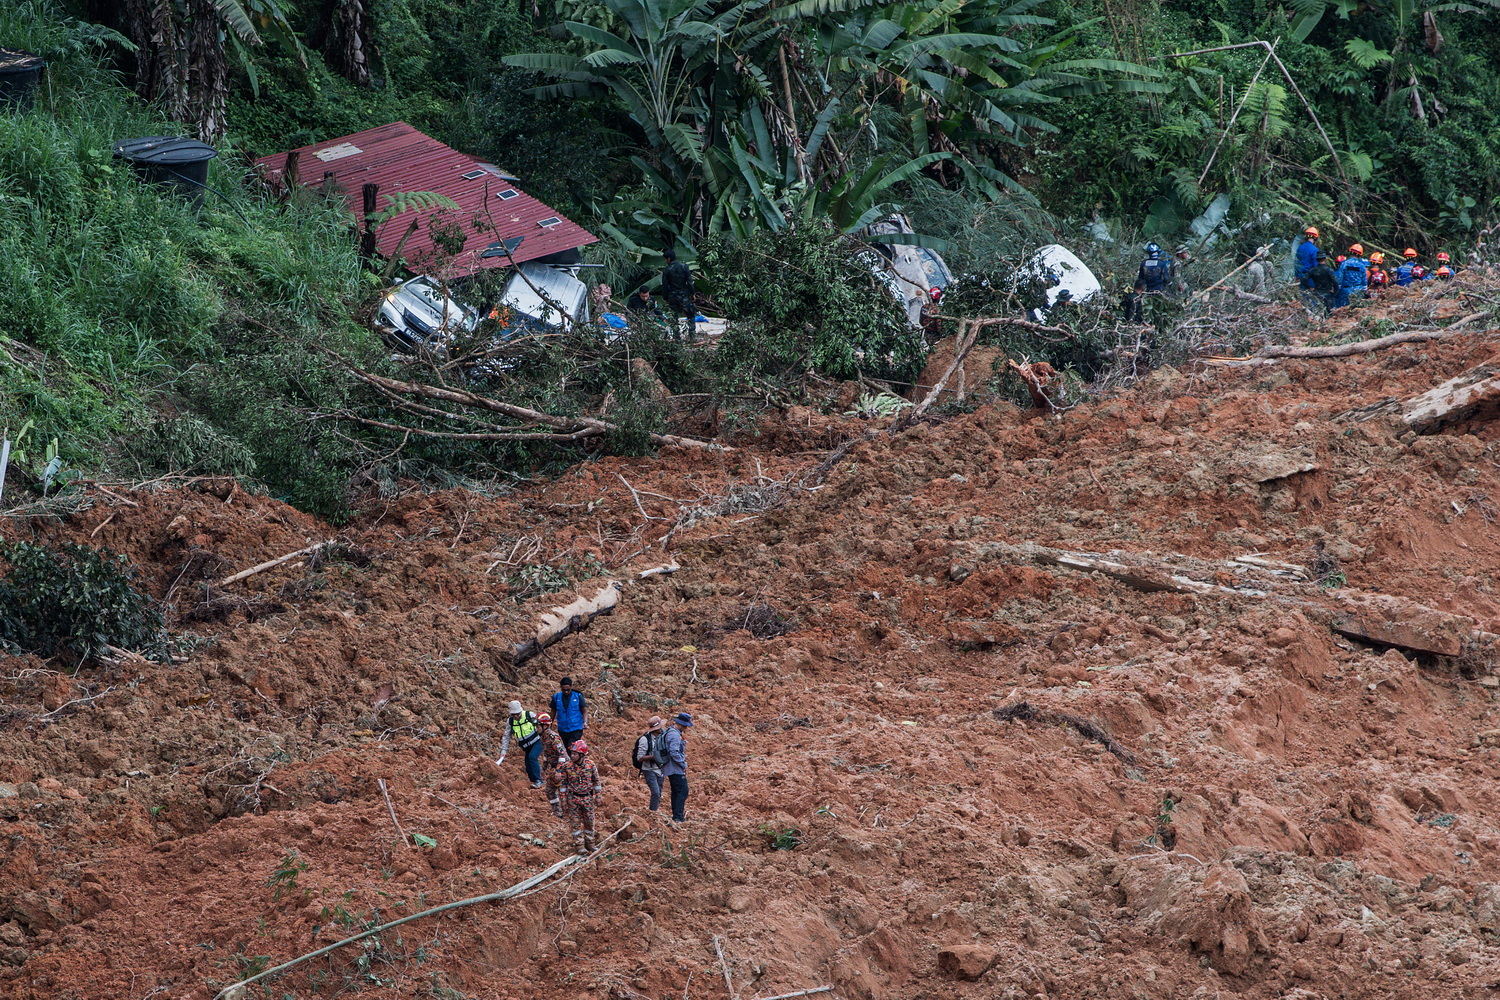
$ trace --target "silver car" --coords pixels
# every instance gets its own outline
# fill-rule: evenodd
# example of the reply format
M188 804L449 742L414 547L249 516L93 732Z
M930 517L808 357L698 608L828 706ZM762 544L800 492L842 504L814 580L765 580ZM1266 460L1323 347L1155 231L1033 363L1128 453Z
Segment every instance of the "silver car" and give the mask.
M473 332L479 323L479 316L474 310L460 303L445 293L441 284L424 274L398 284L388 290L377 314L377 324L398 349L413 351L424 349L443 351L453 334Z

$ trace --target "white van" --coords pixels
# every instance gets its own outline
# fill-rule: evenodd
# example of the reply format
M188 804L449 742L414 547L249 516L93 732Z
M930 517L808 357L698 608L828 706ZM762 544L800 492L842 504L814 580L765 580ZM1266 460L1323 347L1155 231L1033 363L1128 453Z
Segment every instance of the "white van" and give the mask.
M526 332L570 331L575 323L584 326L590 322L588 286L577 277L577 266L547 264L533 261L520 264L510 278L498 304L502 321L501 340Z

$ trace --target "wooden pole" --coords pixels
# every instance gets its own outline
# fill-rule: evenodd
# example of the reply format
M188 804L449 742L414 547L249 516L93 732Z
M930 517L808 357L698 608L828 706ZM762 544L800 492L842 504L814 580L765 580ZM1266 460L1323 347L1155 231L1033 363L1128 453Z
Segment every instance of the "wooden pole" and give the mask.
M729 994L730 1000L738 1000L738 996L733 987L730 971L726 961L719 937L714 935L713 942L723 974L727 990Z
M600 855L604 845L629 828L629 823L605 838L594 852L586 857L574 855L565 858L546 869L506 889L493 893L461 900L435 907L371 928L332 944L296 958L226 987L216 994L213 1000L242 1000L245 987L260 980L285 971L299 964L406 923L459 908L486 902L500 902L522 895L539 886L565 867L590 863Z
M405 846L410 847L410 842L399 822L386 783L383 778L376 781L383 796L393 823Z
M270 560L234 574L219 581L213 585L221 588L256 574L283 564L299 557L310 555L332 543L325 541Z

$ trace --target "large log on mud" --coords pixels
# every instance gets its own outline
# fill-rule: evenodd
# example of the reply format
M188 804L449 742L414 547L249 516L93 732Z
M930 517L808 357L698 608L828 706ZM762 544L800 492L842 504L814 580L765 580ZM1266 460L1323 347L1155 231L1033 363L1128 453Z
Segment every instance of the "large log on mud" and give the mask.
M544 613L535 634L513 648L512 663L517 666L536 656L549 646L568 635L586 628L596 616L610 614L618 604L622 586L618 581L610 581L592 597L580 597L569 604Z
M1432 434L1451 424L1477 416L1482 410L1500 408L1500 363L1490 362L1479 366L1406 400L1391 398L1339 414L1337 418L1363 422L1382 415L1397 415L1418 434Z

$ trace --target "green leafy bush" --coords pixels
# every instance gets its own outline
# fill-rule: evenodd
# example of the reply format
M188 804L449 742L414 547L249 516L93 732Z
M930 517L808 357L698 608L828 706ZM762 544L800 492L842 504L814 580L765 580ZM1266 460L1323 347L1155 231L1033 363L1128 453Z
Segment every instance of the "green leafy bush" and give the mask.
M169 659L168 641L161 612L155 602L132 586L133 572L124 558L72 542L53 549L24 542L0 543L0 557L10 568L0 580L0 644L16 653L66 657L81 661L107 656L110 646L132 650L164 662Z
M797 377L810 370L835 379L855 378L860 374L909 381L919 372L926 353L920 334L912 330L885 285L858 260L859 247L831 227L814 225L774 232L762 232L743 240L720 236L707 239L699 250L698 263L718 309L737 320L720 342L717 362L730 385L743 379Z

